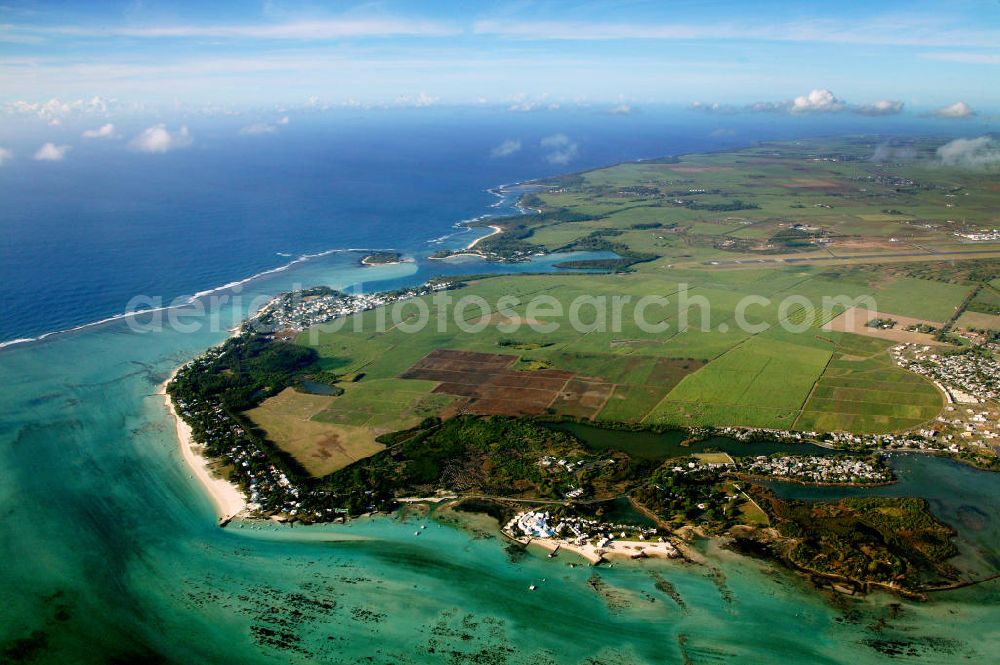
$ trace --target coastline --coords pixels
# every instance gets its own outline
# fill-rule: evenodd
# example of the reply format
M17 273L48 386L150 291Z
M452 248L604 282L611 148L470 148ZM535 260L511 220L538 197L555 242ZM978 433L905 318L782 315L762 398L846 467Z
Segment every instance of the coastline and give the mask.
M497 235L503 232L502 227L495 225L489 225L489 229L490 228L494 230L488 234L475 239L469 244L465 248L466 251L474 249L477 244L481 241L493 236Z
M462 251L462 252L440 257L431 256L427 257L427 260L444 261L461 257L472 257L481 259L486 258L480 253L476 252Z
M172 399L166 389L178 370L174 370L170 377L162 384L157 394L162 394L168 412L175 422L175 433L182 456L187 467L211 499L216 511L220 526L223 526L246 510L248 504L243 494L235 485L214 475L208 465L208 460L194 449L200 446L195 441L190 427L177 412Z
M608 559L615 558L623 559L662 558L668 559L679 558L682 554L669 542L633 541L613 541L604 547L600 548L590 543L580 545L564 539L515 537L504 530L500 530L504 535L512 540L525 546L536 545L548 551L552 557L563 551L569 552L583 558L591 565L596 565Z
M408 261L404 260L381 262L373 262L368 259L371 257L365 257L360 262L362 266L368 267L372 267L394 265L399 265Z

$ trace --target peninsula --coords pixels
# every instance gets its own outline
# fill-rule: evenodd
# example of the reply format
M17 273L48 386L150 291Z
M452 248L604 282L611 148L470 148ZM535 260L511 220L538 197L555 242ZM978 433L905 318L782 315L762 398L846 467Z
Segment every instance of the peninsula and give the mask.
M310 523L391 510L415 497L448 497L441 505L490 513L511 539L579 553L594 563L607 555L649 556L681 554L694 534L721 538L735 549L765 555L844 593L883 588L907 595L970 581L955 563L954 529L938 520L923 497L865 497L806 502L781 498L772 488L783 483L864 489L894 482L890 454L935 454L989 469L998 469L1000 350L1000 244L967 236L991 221L997 195L982 172L927 166L935 142L917 141L912 163L873 162L873 139L763 145L739 151L632 163L533 182L522 202L526 215L478 220L494 232L453 253L474 253L492 262L522 261L535 254L601 250L613 258L563 262L561 273L464 278L393 293L350 296L324 288L280 296L232 339L181 369L168 390L193 436L247 496L248 515ZM433 311L443 290L449 298L471 297L488 308L454 317L460 325L418 327L422 310ZM565 312L584 300L600 315L599 295L618 297L616 325L573 329ZM652 293L682 304L673 310L661 303L654 330L641 326L641 301ZM564 306L539 313L530 299L541 292ZM755 304L754 326L734 325L745 317L748 297ZM865 323L891 320L912 326L901 339L895 326ZM322 327L337 317L351 320L334 332ZM390 308L403 317L385 326ZM949 209L962 204L962 222Z

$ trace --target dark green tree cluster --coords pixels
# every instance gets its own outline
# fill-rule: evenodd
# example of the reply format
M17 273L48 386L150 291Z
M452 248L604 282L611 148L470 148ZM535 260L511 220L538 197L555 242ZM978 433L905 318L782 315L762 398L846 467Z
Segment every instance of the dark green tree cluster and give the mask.
M295 382L297 375L315 366L319 356L314 349L283 342L273 342L263 335L245 334L228 340L222 346L219 354L196 370L180 373L170 388L171 394L187 401L199 399L220 402L231 411L241 411L251 408Z

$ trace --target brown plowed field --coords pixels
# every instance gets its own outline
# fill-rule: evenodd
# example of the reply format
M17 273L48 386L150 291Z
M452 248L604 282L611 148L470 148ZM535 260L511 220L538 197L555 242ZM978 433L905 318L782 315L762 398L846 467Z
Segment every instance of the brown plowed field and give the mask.
M537 415L546 410L575 375L571 372L558 370L516 371L509 368L519 357L510 355L448 350L434 350L401 375L405 379L421 379L441 382L432 392L466 397L466 400L453 404L444 416L460 413L471 413L489 415ZM604 404L602 400L593 398L587 401ZM596 415L597 409L593 408L588 415Z

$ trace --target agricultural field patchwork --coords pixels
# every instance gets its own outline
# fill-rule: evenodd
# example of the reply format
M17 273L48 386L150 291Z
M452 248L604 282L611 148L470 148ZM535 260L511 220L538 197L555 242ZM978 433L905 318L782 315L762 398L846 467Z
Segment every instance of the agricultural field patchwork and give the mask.
M863 355L882 354L874 369L852 359L842 340L856 336L825 329L825 324L843 312L840 304L824 311L822 298L835 284L826 271L805 267L719 272L679 270L668 279L642 273L627 275L536 275L487 278L471 282L453 295L475 294L492 303L501 295L517 295L527 302L533 295L559 293L563 302L579 296L631 296L634 301L622 307L620 329L577 332L568 325L565 314L532 319L524 306L486 317L478 310L463 319L470 324L486 324L469 333L452 326L442 332L432 325L418 332L405 332L398 327L380 332L354 332L320 333L318 348L330 368L361 379L344 385L346 391L313 419L342 426L400 428L411 426L427 415L453 416L462 413L571 417L662 426L736 425L781 428L849 429L855 426L864 431L894 431L928 420L941 407L935 390L917 376L912 392L923 396L890 408L882 386L869 385L871 372L910 376L890 365L885 342ZM663 293L679 307L648 311L650 319L667 327L657 333L642 329L633 321L635 299L648 293ZM739 329L735 311L747 295L766 297L771 302L752 308L753 321L768 328L758 334ZM873 292L866 279L836 283L850 298ZM538 332L528 323L558 324L552 332ZM517 331L500 332L496 324L521 322ZM959 305L967 290L964 286L949 292ZM780 327L782 319L794 325L794 332ZM797 297L791 306L781 304L788 295ZM934 281L932 288L951 285ZM359 316L375 319L371 312Z
M846 431L860 433L872 433L903 430L920 426L938 415L944 406L944 397L936 387L924 377L906 371L894 365L888 353L889 342L852 335L842 335L839 340L835 353L803 407L801 415L794 425L798 429L812 431Z
M269 439L277 443L281 449L296 459L308 472L317 477L324 476L381 450L385 447L375 442L373 433L366 427L343 425L333 425L313 420L314 416L320 413L332 403L333 397L305 394L288 387L246 414L256 426L263 430Z
M790 428L799 414L805 398L819 377L831 355L831 350L799 345L761 335L754 337L735 347L680 383L645 419L646 423L683 426L732 425L742 424L752 427Z
M304 406L302 398L272 398L253 414L256 422L309 468L332 469L336 455L310 457L309 446L332 449L325 437L349 438L371 448L379 434L413 427L426 417L474 414L573 418L654 426L736 426L867 433L904 431L932 420L942 409L942 396L928 380L893 366L886 349L902 341L945 347L956 340L937 335L939 330L1000 329L1000 243L966 241L961 234L996 224L995 198L986 175L959 169L928 169L922 161L933 158L934 142L915 143L916 162L885 164L869 159L876 145L866 138L804 144L764 144L736 152L687 156L627 164L544 180L523 202L541 213L511 219L517 234L494 236L483 244L526 243L552 251L584 249L616 252L622 260L569 266L607 271L470 278L449 295L480 297L489 308L467 307L460 316L462 326L416 325L423 304L433 311L432 295L400 306L405 318L385 326L388 308L356 314L337 332L305 331L296 342L316 348L323 371L339 377L344 394ZM842 324L855 306L869 305L898 324L892 329ZM557 300L560 310L532 310L528 303L539 296ZM575 313L586 329L569 326L568 311L581 298ZM519 300L501 312L494 308L502 296ZM918 323L932 328L921 333L904 329ZM639 301L654 296L661 300L639 307Z

